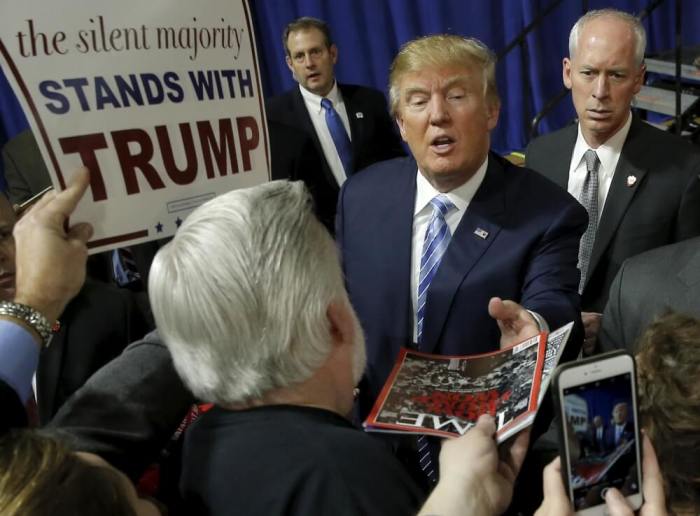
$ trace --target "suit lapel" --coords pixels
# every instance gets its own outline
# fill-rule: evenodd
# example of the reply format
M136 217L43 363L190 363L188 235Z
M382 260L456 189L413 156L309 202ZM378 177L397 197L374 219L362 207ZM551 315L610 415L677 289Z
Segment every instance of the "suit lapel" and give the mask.
M355 106L354 99L352 92L348 87L338 84L339 89L343 98L344 103L349 122L351 135L350 133L353 163L357 164L358 156L359 142L363 141L362 129L363 129L362 121L364 117L364 113L360 110L360 106Z
M647 171L634 165L626 156L636 156L635 162L639 163L644 161L638 158L646 152L636 142L637 124L644 123L633 119L632 126L622 150L610 187L596 233L595 241L589 264L589 271L587 281L591 278L603 254L610 243L631 201L642 184ZM635 177L634 182L630 186L627 180L631 177Z
M42 348L36 376L37 398L39 410L40 420L42 424L47 423L49 415L53 413L55 401L63 359L65 346L66 336L68 328L64 323L68 318L62 317L61 320L62 325L60 331L53 335L50 346Z
M456 293L465 278L483 256L495 240L502 226L505 213L505 196L502 185L506 182L503 177L504 171L495 155L490 155L488 168L484 180L469 205L452 238L428 291L426 302L426 309L421 350L427 352L433 352L438 343Z
M412 251L413 217L415 205L417 163L412 159L405 159L402 165L404 169L400 175L401 183L395 185L390 204L386 212L386 241L395 243L386 247L383 251L385 263L392 265L386 271L389 290L398 308L395 313L397 318L395 322L398 339L394 341L396 345L394 351L398 354L399 347L413 342L413 332L414 316L411 298Z

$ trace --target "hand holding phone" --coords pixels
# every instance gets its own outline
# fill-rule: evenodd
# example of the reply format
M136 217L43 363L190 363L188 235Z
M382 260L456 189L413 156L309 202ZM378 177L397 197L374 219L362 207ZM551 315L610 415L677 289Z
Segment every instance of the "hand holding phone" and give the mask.
M663 516L667 515L663 481L654 449L648 437L643 435L643 462L642 466L644 503L640 511L640 516ZM534 516L568 516L573 514L573 510L563 482L560 456L544 468L543 479L544 499ZM605 502L608 514L612 516L632 516L634 512L623 495L616 488L611 488L606 494Z
M559 424L561 468L567 495L576 513L585 516L606 514L606 493L612 488L619 490L624 496L628 505L636 510L642 505L641 451L637 410L635 359L626 352L615 352L560 366L555 373L553 391Z

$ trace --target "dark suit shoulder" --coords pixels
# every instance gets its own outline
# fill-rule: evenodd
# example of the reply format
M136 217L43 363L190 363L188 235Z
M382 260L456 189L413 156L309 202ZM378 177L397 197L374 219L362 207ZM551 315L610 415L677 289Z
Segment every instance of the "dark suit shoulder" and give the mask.
M662 269L669 264L673 264L676 270L684 266L689 259L696 255L700 256L700 237L692 238L661 247L653 249L627 259L623 265L627 276L632 275L633 281L644 280L649 274L653 276L659 276Z
M291 120L287 120L286 116L287 116L294 111L294 101L296 95L300 95L299 89L291 89L279 95L267 98L265 101L266 114L269 119L284 123L291 123Z
M381 190L394 187L399 183L409 179L417 173L417 164L413 158L404 156L383 161L379 161L361 170L352 176L344 183L343 188L352 191L362 191L366 189L373 191Z
M531 141L528 145L525 152L526 156L526 166L533 168L530 162L533 158L539 158L551 151L552 149L567 145L573 145L575 143L577 135L577 124L570 125L555 131L539 136Z
M634 118L627 139L623 148L623 153L628 152L632 150L636 152L644 152L650 155L658 156L667 161L671 158L675 161L685 158L689 158L695 160L700 160L700 148L692 144L688 141L676 135L660 129L649 124L641 120Z
M28 129L19 133L8 141L3 147L3 151L9 154L24 153L35 153L36 155L40 155L40 151L35 138L31 130Z
M519 199L526 198L529 194L536 195L535 199L547 199L547 203L551 208L572 205L580 206L578 202L563 188L547 177L528 167L519 167L512 164L506 160L492 153L489 159L495 159L503 168L507 187L507 195L514 196Z

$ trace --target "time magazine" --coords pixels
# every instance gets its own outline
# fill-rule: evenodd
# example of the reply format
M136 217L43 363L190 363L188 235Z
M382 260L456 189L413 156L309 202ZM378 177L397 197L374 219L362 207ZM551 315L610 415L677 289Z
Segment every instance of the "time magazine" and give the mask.
M558 362L573 325L569 323L551 334L542 333L507 349L484 354L467 356L452 356L434 355L403 349L364 426L368 432L415 433L447 437L462 435L474 425L481 414L490 413L497 421L497 439L499 443L532 423L553 371Z

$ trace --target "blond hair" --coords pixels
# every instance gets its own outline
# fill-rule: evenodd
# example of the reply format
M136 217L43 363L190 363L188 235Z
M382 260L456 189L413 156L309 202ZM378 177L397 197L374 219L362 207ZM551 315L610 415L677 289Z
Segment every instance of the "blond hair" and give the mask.
M80 459L65 445L56 439L38 432L26 430L16 430L0 437L0 513L4 516L46 516L56 514L68 514L76 516L125 516L136 515L116 472L107 468L90 464Z
M390 68L389 83L390 106L392 115L397 116L400 100L400 91L399 84L405 74L419 71L426 67L449 67L453 66L476 67L481 70L483 79L483 93L487 105L493 106L499 103L495 72L496 56L489 48L478 39L446 34L422 37L405 43L399 51Z

